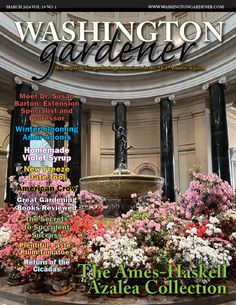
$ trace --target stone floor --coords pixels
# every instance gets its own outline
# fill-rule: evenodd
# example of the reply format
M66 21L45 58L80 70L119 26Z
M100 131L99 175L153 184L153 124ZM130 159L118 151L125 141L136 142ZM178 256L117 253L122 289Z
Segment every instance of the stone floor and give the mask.
M10 301L6 299L0 298L0 305L23 305L23 303L21 303Z
M21 305L25 304L30 305L171 305L214 305L218 304L229 305L236 305L236 282L228 284L229 292L227 295L219 295L208 297L207 296L201 297L197 297L187 296L183 297L175 296L163 296L133 297L113 298L105 296L101 296L96 298L89 297L86 293L81 292L77 290L71 292L64 296L56 297L46 293L33 293L27 292L27 285L13 286L6 285L6 278L0 278L0 305Z
M7 299L1 298L0 296L0 305L24 305L28 303L22 303L15 301L11 301ZM219 303L222 305L236 305L236 301L231 301L224 303ZM120 301L116 301L118 302L113 302L113 305L122 304L124 304ZM127 305L131 304L132 303L127 303ZM105 303L103 304L109 304L107 303L103 302ZM154 303L152 303L152 305L156 304ZM45 305L47 304L45 301ZM217 304L216 302L215 304Z

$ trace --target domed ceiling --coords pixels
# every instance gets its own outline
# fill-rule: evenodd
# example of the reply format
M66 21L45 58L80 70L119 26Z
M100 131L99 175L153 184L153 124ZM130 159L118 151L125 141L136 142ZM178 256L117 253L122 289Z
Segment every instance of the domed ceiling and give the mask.
M53 22L60 36L61 26L65 21L80 22L112 22L121 22L130 31L130 24L134 21L134 27L141 22L148 21L157 23L161 21L177 21L181 24L193 20L201 24L204 20L215 24L220 21L224 23L224 35L221 43L213 36L209 43L199 41L196 48L188 56L183 64L187 65L204 67L202 71L183 71L179 72L167 71L142 71L138 70L128 71L54 71L48 79L38 85L42 88L66 92L96 100L102 99L109 101L113 99L133 99L139 101L144 99L153 100L157 96L172 94L185 98L200 92L203 84L225 75L232 85L236 79L236 60L235 56L236 48L236 14L224 12L110 12L52 12L16 12L14 13L1 13L0 20L1 54L0 65L3 91L15 86L10 83L7 89L3 84L13 81L15 74L30 82L33 76L39 77L45 74L47 64L40 64L39 57L45 46L45 42L35 42L29 37L24 43L20 39L14 21ZM157 52L161 50L165 44L163 40L165 32L163 27L162 31L158 29ZM176 28L173 32L173 39L175 44L180 43ZM186 35L191 38L194 33L194 27L190 27ZM94 66L93 56L85 64ZM147 26L143 35L149 35L151 29ZM147 61L141 64L147 66L151 64ZM134 37L134 45L138 39ZM69 66L65 61L64 67ZM173 66L178 61L173 61ZM111 27L111 31L116 30Z

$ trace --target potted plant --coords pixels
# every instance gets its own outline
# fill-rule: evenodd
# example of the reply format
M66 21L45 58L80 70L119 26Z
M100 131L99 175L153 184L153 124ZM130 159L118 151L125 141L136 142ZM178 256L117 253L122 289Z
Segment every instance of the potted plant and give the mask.
M40 272L34 272L33 269L33 265L29 265L25 266L25 264L22 271L21 269L21 274L24 279L24 281L29 283L30 290L33 292L38 292L43 290L44 286L44 273Z
M73 287L71 282L72 276L72 269L70 268L64 268L61 272L55 273L51 275L50 280L50 288L49 290L52 295L59 296L64 295L68 293L72 290Z
M7 227L2 226L0 229L0 249L2 250L6 247L8 243L10 238L11 232ZM0 277L3 277L5 274L5 268L3 264L3 260L1 261L0 259Z
M29 280L29 284L31 291L36 292L42 291L44 288L44 280L43 273L35 273L33 272L30 277Z
M7 282L8 285L13 286L21 285L22 283L22 277L20 271L18 269L14 269L12 270L11 270L8 277Z

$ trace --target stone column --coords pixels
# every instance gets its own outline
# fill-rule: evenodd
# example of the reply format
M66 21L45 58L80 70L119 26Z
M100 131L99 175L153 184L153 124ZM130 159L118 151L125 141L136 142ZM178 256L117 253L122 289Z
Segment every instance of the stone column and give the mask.
M130 100L114 100L110 103L115 107L115 120L112 127L114 132L115 132L115 153L114 168L117 169L122 163L127 169L127 120L126 116L127 108L130 104ZM126 141L126 144L123 142Z
M232 186L234 190L236 186L235 179L236 181L236 148L232 147L231 149L230 147L230 160L231 176L231 186Z
M54 149L56 148L61 149L64 145L64 140L56 139L54 141ZM55 128L59 128L64 127L64 123L65 123L64 121L60 121L56 120L54 124L54 125ZM64 167L64 162L62 161L58 161L56 162L55 162L54 166L57 167ZM54 135L60 137L60 135L64 135L64 133L56 131L55 131Z
M175 184L176 186L177 184L180 188L180 178L179 161L179 146L178 148L179 143L178 142L179 132L178 130L179 120L178 116L174 116L176 117L172 117L173 136L173 142L174 160L175 160L174 164Z
M15 126L26 127L30 127L29 115L23 114L21 112L22 107L16 106L13 111L12 109L11 116L10 138L9 145L9 152L8 163L7 176L8 178L13 175L16 175L16 165L21 164L22 166L30 164L29 162L23 160L24 148L30 146L30 140L22 140L22 137L25 132L16 132ZM38 89L36 85L30 84L23 81L18 77L15 77L16 87L16 101L20 101L24 102L26 101L30 101L30 98L24 97L23 94L29 95L32 94L32 89L36 90ZM7 183L7 189L5 201L7 203L14 204L16 203L15 194L11 190L9 184L9 180ZM24 108L30 109L30 106Z
M69 117L69 127L73 127L73 128L78 130L78 133L76 133L70 132L69 134L71 138L69 141L69 154L71 158L71 160L68 164L69 169L70 167L69 177L71 181L71 184L74 185L79 186L80 184L81 172L81 116L82 104L87 100L84 98L79 98L80 102L80 106L77 106L72 108L72 112Z
M160 103L160 147L161 169L161 175L165 180L163 188L163 198L172 202L175 201L174 175L174 169L173 146L173 138L172 115L172 104L174 100L174 95L162 98L156 98L154 102Z
M225 97L224 90L226 86L226 78L222 77L216 82L209 84L204 85L203 89L209 89L210 105L210 109L211 131L211 144L212 164L212 168L213 172L217 174L221 179L227 181L231 183L230 175L229 156L228 134L227 125L226 111L225 102Z
M14 157L13 148L14 144L15 128L14 124L15 118L15 110L13 109L14 110L9 110L9 114L11 114L10 133L9 146L7 170L7 183L6 196L4 200L5 203L14 204L15 206L16 202L15 193L11 190L9 181L9 177L16 174L15 170L14 161Z
M196 165L199 165L201 169L201 172L206 175L210 172L212 172L211 157L211 149L210 120L210 114L209 109L205 109L201 111L193 113L194 127L195 150L195 161Z
M94 118L93 113L90 113L90 119L89 124L90 122L90 128L89 132L90 136L89 147L89 175L100 175L101 173L101 136L102 120L96 118L96 114Z

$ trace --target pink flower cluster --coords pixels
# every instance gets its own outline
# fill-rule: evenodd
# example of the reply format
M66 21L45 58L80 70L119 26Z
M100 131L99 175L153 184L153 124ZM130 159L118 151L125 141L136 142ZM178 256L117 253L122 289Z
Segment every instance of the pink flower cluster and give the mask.
M69 179L64 180L54 179L50 179L50 175L47 173L31 173L31 177L35 176L36 179L29 178L29 175L24 176L24 175L18 176L20 177L14 176L9 176L10 186L15 193L19 196L25 197L28 198L51 197L49 196L58 197L74 197L75 193L71 190L67 191L68 190L59 191L58 188L59 186L63 187L67 187L71 185L71 183ZM42 191L42 192L36 191L38 192L32 191L24 191L19 188L24 187L37 187L35 186L44 187L53 187L55 191L53 192ZM38 176L42 177L41 178L37 179ZM58 177L58 174L54 174L54 176L57 175Z
M77 196L79 200L79 205L80 209L92 214L93 216L101 214L104 208L103 204L103 200L102 197L92 193L85 190L81 190L79 194Z
M4 208L1 208L0 211L0 226L2 226L6 221L7 223L7 221L10 216L15 210L14 208L8 205L4 206Z
M193 179L190 184L186 192L182 195L180 199L180 203L182 207L184 218L190 219L194 216L206 215L210 215L212 213L216 213L226 209L232 207L233 203L233 190L227 181L222 181L217 175L213 174L206 176L200 173L193 172Z
M158 245L165 243L165 239L168 238L169 233L171 227L171 231L178 230L181 223L181 221L172 211L167 205L163 204L163 207L155 208L150 208L146 207L144 208L140 208L135 211L131 210L127 213L122 215L123 216L116 220L116 229L119 234L128 236L130 238L136 238L139 245L147 246ZM169 226L171 222L174 226Z
M0 257L4 266L9 268L11 270L15 269L20 271L20 266L21 266L20 262L24 259L24 257L21 253L20 243L23 242L29 242L33 241L31 235L25 228L26 221L25 220L28 214L29 216L30 214L31 213L15 212L10 215L8 221L3 225L11 231L10 239L9 240L8 244L4 248L0 250Z
M91 253L103 249L99 243L105 236L109 236L108 240L120 239L124 237L128 243L134 239L138 249L142 250L147 260L146 268L155 268L165 272L168 264L172 264L174 270L176 264L185 264L188 268L195 258L195 251L201 263L211 250L212 254L209 259L219 256L223 253L228 261L232 251L236 258L236 210L228 208L233 207L233 191L229 184L215 175L205 176L195 171L192 175L193 179L188 189L176 203L161 202L161 196L159 192L149 192L145 197L139 197L135 194L130 195L136 204L136 210L131 210L117 219L114 228L108 230L99 220L85 213L92 210L96 211L103 207L103 198L83 190L76 196L80 202L80 208L85 210L72 213L62 220L62 224L69 225L65 230L58 230L62 237L48 239L42 238L34 239L28 225L27 215L36 215L31 212L14 212L6 218L4 225L11 233L9 240L0 251L0 258L7 268L19 271L23 277L29 280L37 280L37 275L32 270L32 266L27 266L23 263L25 258L42 260L47 261L56 259L54 267L58 267L57 259L70 260L74 267L78 262L85 261ZM39 181L29 180L27 176L20 176L19 178L11 177L12 188L16 191L17 195L28 197L33 196L34 192L23 193L17 190L18 185L39 185ZM54 253L47 255L34 255L22 253L22 251L32 250L31 244L39 241L41 243L49 244ZM52 198L56 197L63 198L69 196L76 197L73 192L46 192L40 197ZM48 179L46 185L53 186L56 190L58 185L70 186L70 180L62 181L58 180L52 181ZM59 255L55 254L57 249L64 250L63 254ZM56 203L63 207L67 203ZM31 221L31 226L35 223ZM4 222L5 217L3 212Z
M34 205L36 211L39 211L42 204L42 198L47 206L51 206L47 213L53 216L64 213L66 212L62 209L58 209L61 207L67 207L68 211L73 209L74 205L75 207L76 199L75 192L70 189L69 190L63 189L66 187L70 187L71 183L69 179L63 180L55 179L51 179L49 173L31 173L31 178L30 180L29 175L25 176L24 175L18 176L9 176L10 185L11 189L15 192L18 197L27 198L27 201L22 202L19 204L23 207L26 207ZM22 190L23 187L46 187L51 188L47 191L34 191ZM60 202L60 198L69 198L69 201L61 200ZM56 201L45 200L49 198L55 199L59 199ZM32 179L32 176L35 176L36 180ZM53 207L60 207L57 209L53 209ZM58 176L58 174L54 174L54 177ZM42 178L38 179L39 175Z
M139 197L136 193L131 194L131 198L132 198L137 208L141 207L156 208L160 207L161 203L161 193L158 191L155 192L149 191L147 195Z
M91 247L88 242L98 236L103 236L107 231L101 223L95 218L80 211L73 217L69 217L63 224L69 225L69 230L60 230L61 237L56 239L35 239L32 235L32 230L26 228L33 224L27 220L27 216L33 216L32 212L24 212L16 211L11 214L8 221L3 225L10 230L11 234L8 243L0 251L0 263L11 270L16 270L20 272L23 277L34 277L34 273L30 274L32 272L32 268L24 264L24 259L35 260L41 260L48 261L58 259L70 260L71 263L77 263L86 260L88 255L91 251ZM44 248L43 244L45 243L45 249L50 250L50 254L26 254L32 252L32 244L40 243L40 249ZM60 255L54 254L59 250L64 251L65 255ZM51 267L58 267L57 263Z

